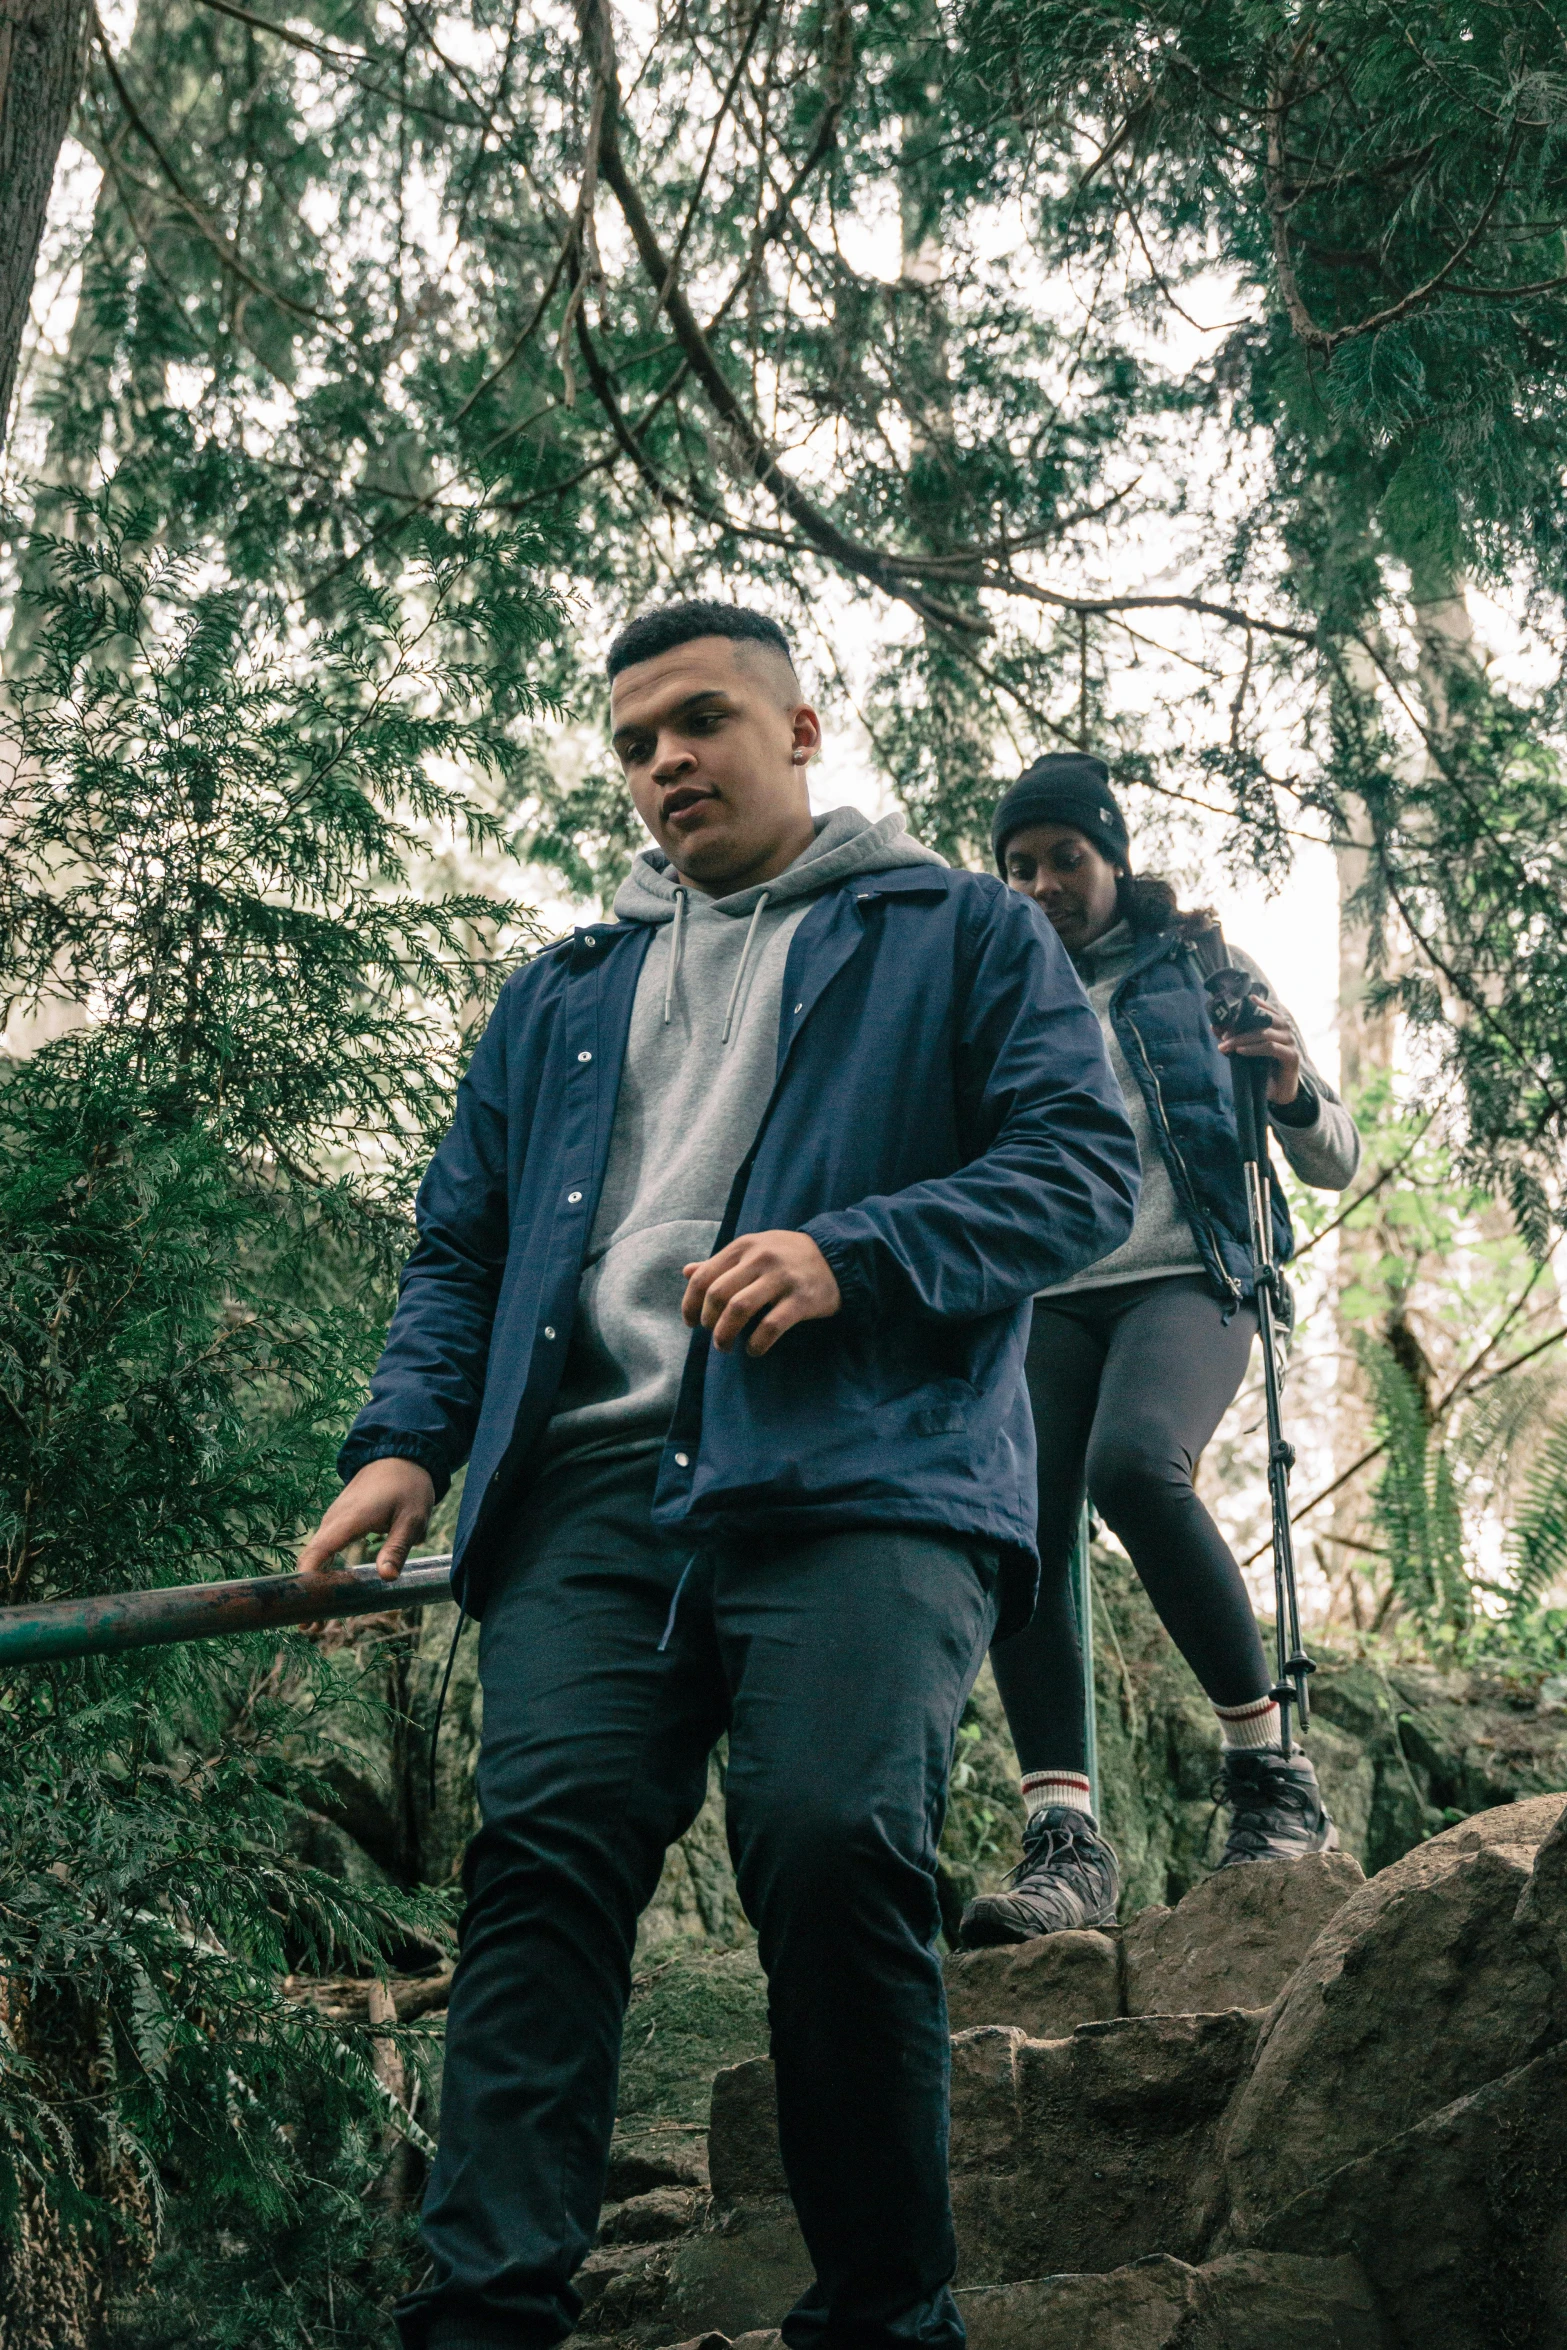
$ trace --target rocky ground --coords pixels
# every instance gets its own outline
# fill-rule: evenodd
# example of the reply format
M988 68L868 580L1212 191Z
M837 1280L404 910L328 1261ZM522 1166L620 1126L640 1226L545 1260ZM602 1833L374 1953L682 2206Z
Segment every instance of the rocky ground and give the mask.
M947 1961L953 2020L953 2189L960 2249L957 2294L978 2350L1481 2350L1567 2342L1567 1797L1551 1794L1492 1811L1445 1831L1368 1880L1349 1855L1247 1867L1207 1879L1175 1906L1145 1909L1114 1934L1077 1934ZM598 2245L581 2278L592 2350L719 2349L723 2339L761 2350L811 2271L778 2163L771 2064L757 2055L716 2072L706 2133L643 2130L625 2117Z
M1344 1852L1303 1865L1210 1874L1223 1830L1210 1797L1217 1750L1211 1716L1121 1562L1098 1556L1098 1693L1105 1818L1126 1870L1121 1928L947 1960L954 2041L954 2193L961 2249L959 2290L975 2350L1361 2350L1567 2347L1567 1796L1567 1713L1541 1674L1447 1674L1394 1660L1323 1659L1310 1746L1343 1834ZM671 1860L641 1939L608 2204L583 2283L594 2350L645 2350L771 2334L808 2272L776 2156L762 1983L723 1848L720 1757L707 1809ZM368 1680L394 1696L404 1726L345 1749L328 1807L301 1828L315 1856L347 1874L442 1882L452 1876L469 1829L479 1704L471 1630L459 1652L431 1807L422 1734L453 1618L433 1609L421 1628L401 1618L347 1632ZM943 1858L948 1913L1015 1858L1015 1767L988 1680L969 1707ZM438 2031L446 1971L426 1964L389 1992L396 2011ZM419 2112L435 2120L438 2064ZM367 1986L323 1987L351 2005Z

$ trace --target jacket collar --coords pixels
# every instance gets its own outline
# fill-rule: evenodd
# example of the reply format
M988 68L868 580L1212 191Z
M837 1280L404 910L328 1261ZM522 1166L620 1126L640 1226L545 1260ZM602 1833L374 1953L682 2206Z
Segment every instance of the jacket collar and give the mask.
M1110 1001L1112 1010L1120 1003L1130 985L1160 961L1172 955L1185 944L1178 930L1173 929L1151 933L1113 989Z

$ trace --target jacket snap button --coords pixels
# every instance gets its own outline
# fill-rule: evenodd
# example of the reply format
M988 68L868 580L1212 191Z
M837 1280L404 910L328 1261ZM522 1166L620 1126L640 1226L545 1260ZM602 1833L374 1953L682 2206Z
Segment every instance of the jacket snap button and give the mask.
M798 1002L793 1008L794 1014L799 1015L803 1010L803 1002Z
M569 1203L574 1204L580 1202L583 1196L580 1190L575 1190L568 1193L567 1198Z
M586 948L594 948L598 943L596 935L590 934L584 938L583 943Z
M543 1331L543 1335L546 1340L553 1341L557 1335L554 1327L546 1325Z
M675 1455L676 1465L685 1468L689 1466L689 1456L682 1452Z
M591 1062L593 1056L588 1050L580 1051L577 1057L579 1063L585 1064Z

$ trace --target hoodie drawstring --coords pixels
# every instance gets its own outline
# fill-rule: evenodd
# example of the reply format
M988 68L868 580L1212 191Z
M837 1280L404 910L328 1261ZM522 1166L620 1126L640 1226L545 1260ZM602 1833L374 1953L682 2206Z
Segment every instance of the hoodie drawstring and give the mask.
M685 887L677 887L674 892L675 902L663 1003L663 1024L668 1025L671 1021L674 992L683 954L684 925L688 895Z
M693 1554L685 1563L674 1590L662 1636L657 1645L657 1652L661 1654L667 1650L675 1630L679 1604L698 1554Z
M721 1036L721 1045L729 1041L734 1016L748 969L758 925L769 900L769 892L764 889L759 898L748 926L740 960L726 1010Z

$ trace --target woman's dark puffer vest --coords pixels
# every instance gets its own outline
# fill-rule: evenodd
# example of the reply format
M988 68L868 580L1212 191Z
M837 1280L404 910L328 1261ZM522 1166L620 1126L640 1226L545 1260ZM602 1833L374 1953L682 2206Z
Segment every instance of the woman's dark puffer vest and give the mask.
M1120 1047L1142 1090L1177 1197L1216 1292L1232 1307L1254 1290L1248 1220L1236 1121L1232 1063L1219 1051L1210 1020L1204 979L1225 960L1216 928L1195 945L1178 926L1143 936L1135 961L1111 995L1109 1013ZM1274 1260L1282 1265L1294 1252L1294 1235L1282 1186L1269 1165Z

